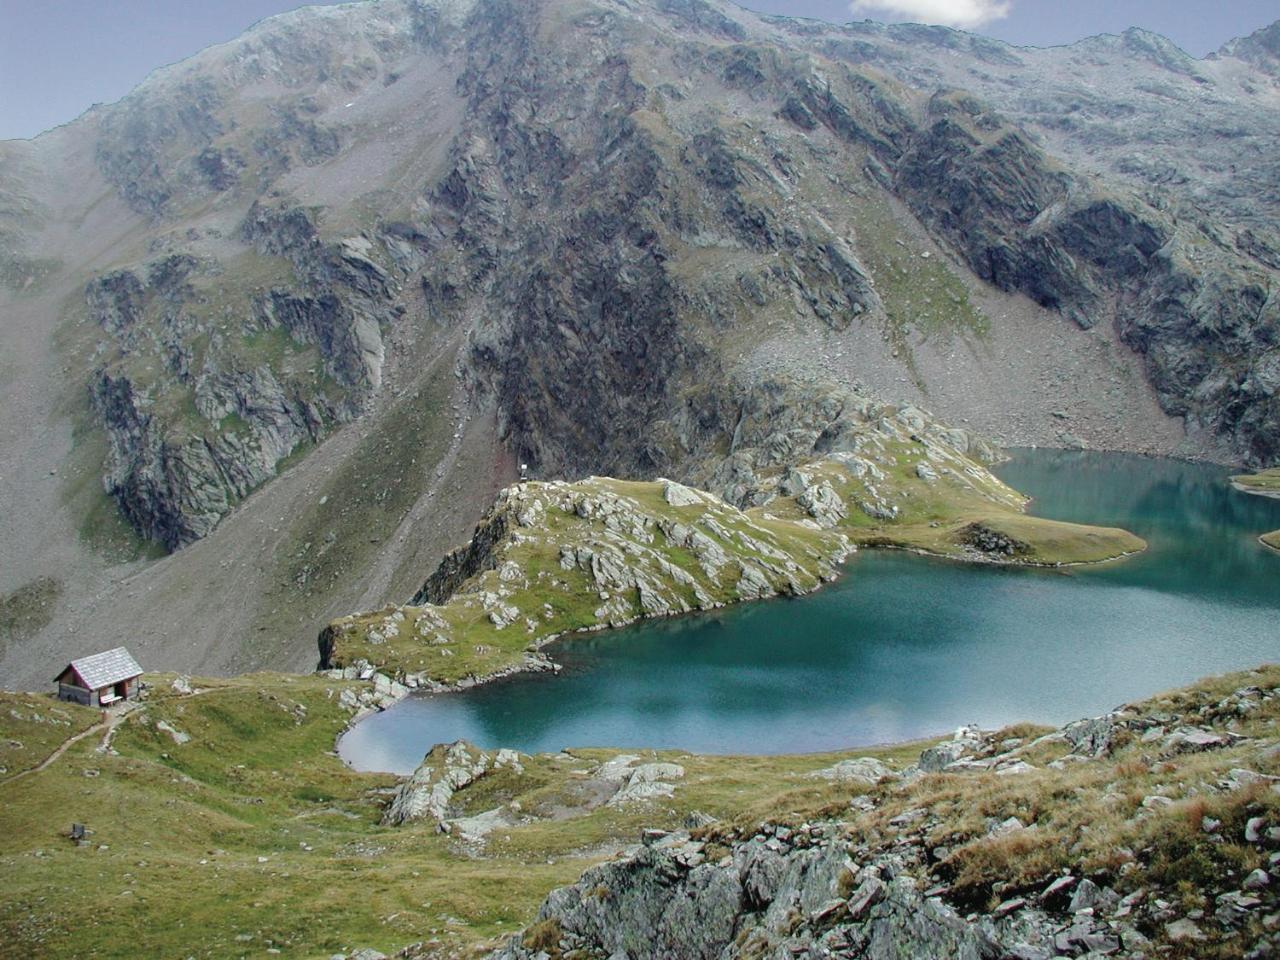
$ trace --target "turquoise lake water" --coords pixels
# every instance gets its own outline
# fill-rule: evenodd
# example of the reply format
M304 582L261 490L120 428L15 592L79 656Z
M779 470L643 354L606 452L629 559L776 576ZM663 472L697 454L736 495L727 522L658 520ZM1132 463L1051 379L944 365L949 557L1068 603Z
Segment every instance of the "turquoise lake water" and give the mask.
M1032 513L1058 519L1125 527L1150 542L1147 553L1115 564L1058 571L1008 569L941 561L888 551L862 551L850 562L842 580L809 597L740 605L717 613L657 622L558 643L550 652L565 666L561 674L524 676L460 694L412 698L359 724L339 745L344 759L357 769L410 772L433 743L466 739L486 748L510 747L531 753L573 747L674 748L711 753L779 753L830 750L919 738L974 721L987 729L1022 720L1058 724L1212 674L1280 659L1280 555L1257 542L1258 534L1280 527L1280 501L1233 491L1224 468L1116 454L1024 450L997 471L1003 479L1033 498Z

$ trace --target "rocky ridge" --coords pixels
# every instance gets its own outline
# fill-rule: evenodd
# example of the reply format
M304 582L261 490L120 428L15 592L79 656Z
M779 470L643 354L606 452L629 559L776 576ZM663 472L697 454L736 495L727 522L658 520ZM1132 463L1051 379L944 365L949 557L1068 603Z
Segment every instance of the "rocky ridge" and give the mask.
M467 686L521 669L552 669L538 649L566 632L620 626L638 619L711 609L739 599L804 593L836 575L833 566L852 549L846 537L819 529L751 518L715 497L667 480L646 484L595 478L577 483L525 483L507 489L478 528L471 544L449 556L409 605L337 620L320 635L321 667L362 673L377 665L411 689Z
M1247 685L1233 690L1182 692L1039 735L960 729L954 738L927 749L914 765L895 771L874 760L849 761L815 775L847 784L842 801L833 796L811 814L791 813L763 823L712 824L689 831L646 831L643 843L546 898L535 923L491 956L505 960L606 957L999 957L1045 960L1052 957L1269 956L1276 947L1280 874L1280 784L1274 726L1280 689Z
M1195 60L1163 37L1138 29L1047 50L1016 48L938 27L857 23L835 28L775 20L803 45L854 67L872 66L921 91L933 91L924 132L908 150L906 163L889 167L916 213L947 236L976 272L1000 286L1019 288L1086 325L1113 322L1126 343L1145 357L1150 377L1167 411L1187 416L1189 427L1217 430L1228 419L1262 465L1277 456L1267 423L1274 417L1276 219L1273 199L1253 187L1277 179L1275 157L1261 145L1277 131L1274 43L1276 24L1228 45L1205 60ZM1231 341L1235 359L1211 360L1212 344ZM1026 275L1019 265L1035 260L1036 268Z

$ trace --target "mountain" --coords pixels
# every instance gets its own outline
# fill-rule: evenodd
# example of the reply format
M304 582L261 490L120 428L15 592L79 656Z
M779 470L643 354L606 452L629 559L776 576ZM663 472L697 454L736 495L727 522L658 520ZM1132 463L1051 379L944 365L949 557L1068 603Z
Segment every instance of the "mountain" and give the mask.
M712 0L382 0L287 13L151 77L127 97L34 140L0 143L0 610L18 610L0 633L0 672L13 684L35 683L60 656L127 641L146 666L220 672L266 666L312 667L317 626L349 612L407 600L525 463L538 478L674 476L747 508L762 472L827 450L826 428L868 393L1009 443L1075 444L1225 459L1265 468L1280 459L1280 309L1277 305L1280 101L1272 27L1200 61L1141 30L1049 50L1022 49L938 27L825 24L761 16Z

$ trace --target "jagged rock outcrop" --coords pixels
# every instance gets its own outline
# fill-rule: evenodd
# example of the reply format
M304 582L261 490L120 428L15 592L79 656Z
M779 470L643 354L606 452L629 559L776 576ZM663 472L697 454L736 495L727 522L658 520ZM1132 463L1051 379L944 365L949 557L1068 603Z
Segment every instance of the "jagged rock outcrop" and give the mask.
M388 320L394 285L383 268L369 258L374 244L360 236L327 246L319 238L309 212L295 207L253 208L242 232L262 256L285 259L298 287L281 285L224 300L216 268L187 255L172 254L135 269L121 269L91 281L85 291L89 315L107 336L104 362L92 381L92 403L110 438L103 484L139 534L172 550L206 536L233 504L273 477L278 463L304 444L315 444L336 424L356 418L380 384L385 352L380 330ZM240 311L238 334L210 333L202 318L218 299L226 312ZM307 354L314 345L321 367Z
M1127 189L1115 189L1059 167L1031 137L970 93L938 92L919 115L881 78L853 67L817 81L792 59L734 48L708 56L702 67L731 89L749 82L755 99L778 98L780 116L807 130L826 130L855 155L864 156L876 182L899 197L985 281L1026 295L1086 327L1108 322L1143 356L1166 411L1225 438L1250 460L1269 461L1280 451L1275 389L1268 374L1277 320L1269 267L1226 243L1206 243L1204 225L1187 209L1173 210ZM787 194L760 174L761 160L721 128L693 135L688 153L697 182L694 203L683 180L668 174L663 143L633 121L645 103L633 74L625 97L609 100L620 130L606 124L608 159L618 169L609 182L592 180L593 216L571 224L572 249L546 249L547 266L525 245L491 293L513 309L500 311L487 326L473 359L475 374L497 393L522 456L557 473L602 467L576 463L582 449L598 451L609 471L630 474L695 468L704 451L668 441L616 449L627 423L661 414L681 392L687 410L700 396L695 383L737 399L708 356L672 318L695 309L715 325L725 313L770 307L787 286L817 322L839 327L883 315L883 307L854 246L781 217ZM515 109L506 86L478 88L477 119L504 124L499 132L478 124L473 137L487 141L489 162L549 178L538 201L560 189L558 167L545 168L526 152L534 131L513 139L509 124L565 81L564 75L525 76ZM785 265L760 274L742 273L734 293L697 291L666 268L684 247L713 229L746 249L774 253ZM1134 34L1126 50L1169 70L1171 51ZM506 63L524 71L532 54L525 32L503 35L516 51ZM574 377L579 369L606 369L608 390ZM642 381L615 362L623 356L648 360ZM510 185L481 179L495 188L483 216L499 196L513 196ZM602 275L626 277L616 290L590 279ZM579 148L598 158L607 150L587 137ZM567 283L549 286L551 262ZM629 193L642 183L648 203ZM496 88L504 90L501 106L491 106ZM636 332L644 330L646 347L637 349ZM590 320L589 336L574 326Z
M555 892L542 907L540 925L492 956L506 960L523 960L584 950L586 955L625 956L640 960L669 957L724 958L801 955L941 958L1019 955L1013 949L1025 946L1028 918L971 921L938 899L926 896L909 872L910 860L889 854L860 865L849 857L837 824L819 824L800 832L786 831L787 841L765 832L733 847L731 855L717 864L706 862L705 844L680 834L666 835L632 857L589 870L578 885Z
M916 764L896 772L869 758L844 761L813 776L846 784L847 795L829 799L823 815L803 820L795 814L756 824L705 824L691 830L647 830L627 854L587 870L575 884L550 893L532 924L491 955L496 960L571 957L819 957L1021 958L1178 955L1268 956L1277 946L1272 917L1280 887L1280 828L1274 826L1275 738L1253 739L1232 729L1249 722L1252 738L1268 728L1280 689L1248 684L1232 691L1181 691L1033 737L961 727L952 739L925 750ZM1095 802L1110 811L1108 825L1061 807ZM1120 780L1150 774L1168 781L1145 795ZM1223 872L1206 864L1235 857L1267 865ZM1203 754L1197 773L1175 776L1180 757ZM1045 852L1064 828L1076 839L1069 849Z
M1216 54L1218 58L1234 58L1245 62L1280 80L1280 20L1263 28L1246 37L1239 38L1228 43Z
M411 605L435 604L445 604L468 580L496 567L498 561L497 546L508 536L513 516L512 511L498 510L477 527L474 535L467 545L448 554L437 569L410 600ZM543 509L539 500L516 512L515 523L521 527L532 526Z
M573 796L549 807L541 804L527 810L518 800L487 808L472 801L473 786L483 781L499 794L527 789L525 763L533 759L508 748L486 753L462 741L434 746L411 775L399 783L382 815L383 826L401 827L422 821L433 822L438 830L466 843L483 844L494 830L551 819L562 820L584 816L601 807L622 807L672 798L686 771L681 765L668 762L641 763L638 755L620 754L591 769L578 771L584 777L576 781ZM571 755L560 754L557 762L570 761Z
M892 442L921 443L927 456L960 456L973 462L960 469L962 475L977 464L994 462L1000 455L989 442L967 430L954 428L913 407L900 407L860 393L824 385L801 384L781 378L769 378L748 387L738 382L710 387L686 400L686 407L670 420L656 425L654 433L671 437L671 444L684 448L728 451L723 457L707 457L692 471L695 480L736 505L761 505L780 492L804 498L804 509L830 526L845 515L845 507L827 494L808 490L811 483L803 472L783 476L777 471L819 457L841 460L857 478L868 477L872 484L865 490L871 501L882 501L875 483L886 479L867 453ZM881 502L890 519L895 513L891 505Z
M448 821L453 795L493 771L509 768L517 773L521 772L519 755L510 750L499 750L493 757L460 740L454 744L436 746L411 777L398 787L382 818L383 825L398 826L424 819L432 819L442 826Z

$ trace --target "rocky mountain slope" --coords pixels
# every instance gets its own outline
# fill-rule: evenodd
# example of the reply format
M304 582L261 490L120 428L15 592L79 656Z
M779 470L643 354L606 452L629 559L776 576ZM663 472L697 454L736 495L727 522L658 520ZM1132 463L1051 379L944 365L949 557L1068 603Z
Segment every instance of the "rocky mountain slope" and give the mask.
M1200 62L1138 32L1052 51L1019 50L946 30L826 25L757 16L717 0L384 0L290 13L152 76L130 96L32 141L0 143L0 308L8 350L0 368L0 596L44 603L0 649L0 670L20 681L41 677L52 651L128 641L159 665L212 670L304 663L315 623L411 594L416 576L459 540L522 460L546 478L673 476L749 506L724 457L765 409L820 441L833 395L859 386L1009 442L1063 443L1217 456L1267 466L1280 454L1275 299L1274 136L1280 101L1265 32ZM789 447L759 443L780 464Z

